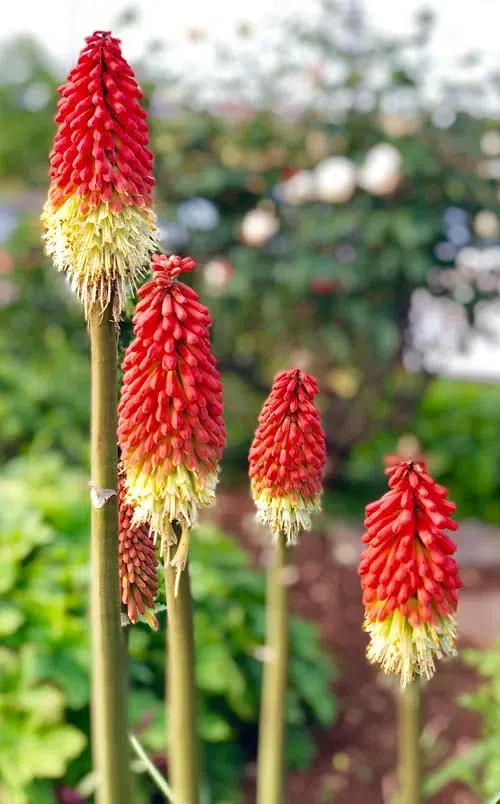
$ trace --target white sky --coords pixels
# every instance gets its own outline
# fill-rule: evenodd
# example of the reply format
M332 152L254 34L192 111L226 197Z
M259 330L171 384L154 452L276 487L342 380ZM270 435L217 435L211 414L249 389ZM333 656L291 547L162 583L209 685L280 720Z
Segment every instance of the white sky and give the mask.
M139 7L141 15L140 24L122 35L123 43L129 60L141 54L143 43L150 38L163 37L168 40L182 35L186 28L196 26L225 38L230 37L237 22L266 23L271 17L269 0L252 0L244 5L230 0L181 0L173 3L167 0L61 0L7 0L2 5L2 23L0 31L0 40L15 33L28 32L37 35L55 56L64 61L66 66L73 61L82 44L84 36L97 29L108 29L122 10L130 5ZM438 74L453 72L456 58L473 49L488 55L490 64L500 63L498 32L500 20L500 0L475 0L467 2L457 0L357 0L364 12L365 19L382 30L395 34L407 31L411 26L412 15L424 5L438 12L438 25L433 39L432 55ZM275 5L281 15L296 10L306 10L311 0L278 0ZM347 7L350 0L342 0L342 4Z

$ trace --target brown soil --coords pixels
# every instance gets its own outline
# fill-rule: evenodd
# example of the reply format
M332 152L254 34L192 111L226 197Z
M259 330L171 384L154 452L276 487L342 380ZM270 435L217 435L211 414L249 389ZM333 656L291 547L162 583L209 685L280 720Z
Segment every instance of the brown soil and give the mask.
M396 785L394 771L397 759L395 702L399 689L393 678L380 673L365 660L366 636L360 626L363 616L358 576L352 561L346 565L337 562L332 544L332 533L321 534L313 533L303 537L294 554L298 578L292 589L292 609L297 613L318 625L325 646L340 671L334 685L340 712L336 723L329 731L317 730L315 736L318 750L316 762L307 771L289 776L286 804L393 804ZM457 705L457 695L474 688L475 675L457 659L440 664L434 679L426 686L424 697L424 736L426 765L429 769L464 750L477 735L478 723L474 715ZM240 537L241 543L253 552L256 563L262 563L263 531L254 525L252 506L246 495L233 493L219 496L215 516L222 527ZM465 577L464 592L480 589L482 593L499 588L500 570L483 569L462 573ZM428 800L438 804L480 804L479 799L457 783ZM254 784L255 767L247 769L247 803L255 801Z

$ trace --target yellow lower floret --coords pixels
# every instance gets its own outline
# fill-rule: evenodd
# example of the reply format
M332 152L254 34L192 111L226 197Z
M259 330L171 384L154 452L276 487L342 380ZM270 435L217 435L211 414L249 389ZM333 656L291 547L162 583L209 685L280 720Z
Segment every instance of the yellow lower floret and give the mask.
M45 237L47 253L51 256L57 269L67 273L71 287L82 301L86 318L93 305L98 304L102 310L108 305L114 292L114 319L118 320L125 304L128 293L134 290L138 281L144 273L152 254L158 247L154 213L150 207L123 206L119 212L113 212L109 203L104 202L84 214L80 208L83 199L74 193L56 210L47 201L42 214L42 222L46 230Z
M167 477L159 479L154 472L146 475L131 468L127 470L127 489L126 502L134 508L134 520L137 524L148 523L153 533L161 537L162 547L177 543L171 524L175 520L184 528L193 528L197 523L200 508L212 505L215 500L215 490L218 478L218 472L209 473L202 481L197 473L184 466L177 466Z
M367 650L367 656L370 662L380 664L385 673L400 673L403 688L417 676L430 679L435 671L435 659L456 655L456 624L452 616L438 615L436 625L422 621L420 625L412 627L406 617L397 610L381 622L373 621L366 617L363 628L370 634L370 643Z
M278 497L270 494L267 490L257 491L253 482L252 484L252 492L257 511L257 520L271 528L270 529L276 539L281 532L286 535L287 543L292 544L296 543L298 535L301 530L312 530L311 515L321 510L320 495L316 494L307 499L298 493L295 497L287 496Z

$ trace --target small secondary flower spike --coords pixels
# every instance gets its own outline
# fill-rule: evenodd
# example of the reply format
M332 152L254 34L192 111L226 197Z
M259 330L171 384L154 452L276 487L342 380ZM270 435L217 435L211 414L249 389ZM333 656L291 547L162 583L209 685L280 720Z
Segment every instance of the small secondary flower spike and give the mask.
M213 504L221 456L225 442L222 387L209 339L211 320L208 309L201 305L195 290L176 280L180 273L193 270L195 263L190 257L182 259L176 256L155 255L152 261L153 279L141 287L133 321L135 338L128 348L122 365L124 373L119 408L118 434L127 481L127 502L133 506L135 522L148 522L153 532L162 536L162 546L175 543L176 539L171 523L177 521L183 529L183 535L173 561L178 569L183 569L187 556L189 530L197 523L199 508Z
M158 624L154 611L158 590L158 582L156 549L145 525L137 525L133 523L133 509L125 501L126 490L124 477L122 472L119 477L118 493L119 497L119 568L121 597L122 603L126 606L129 619L134 624L138 622L139 614L143 615L152 629L157 630Z
M457 525L450 517L456 506L446 499L447 489L437 484L426 471L424 461L409 460L388 467L385 471L389 478L389 491L379 500L367 506L363 541L366 545L359 568L366 617L364 627L371 637L367 655L371 662L380 664L385 672L400 674L403 687L418 675L430 679L435 671L435 659L447 655L455 655L456 624L453 616L457 607L457 591L461 586L454 554L457 546L443 530L456 530Z
M311 513L320 510L320 501L322 490L322 475L326 460L325 436L321 427L319 413L313 401L319 390L315 379L297 368L277 374L270 393L259 416L259 425L254 437L249 456L249 472L253 497L258 510L258 520L270 527L276 539L281 531L287 536L287 542L294 543L301 529L311 530Z
M149 141L146 113L137 102L142 96L132 70L121 54L120 41L105 31L98 31L87 38L76 65L59 91L61 97L56 121L59 125L50 156L50 189L42 215L47 250L59 270L67 273L71 286L83 302L86 318L95 303L103 309L113 300L114 319L118 320L129 290L134 288L149 262L151 253L157 249L156 230L151 195L154 180L152 176L153 156L147 146Z

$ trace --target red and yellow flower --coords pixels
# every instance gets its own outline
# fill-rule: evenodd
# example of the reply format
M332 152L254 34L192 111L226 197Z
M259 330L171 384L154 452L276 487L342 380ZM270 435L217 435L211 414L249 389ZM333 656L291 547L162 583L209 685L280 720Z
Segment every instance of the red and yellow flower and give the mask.
M222 387L209 339L211 320L208 309L200 303L195 290L176 280L180 273L192 270L195 264L191 258L182 259L176 256L154 255L152 262L153 278L139 290L140 299L133 318L135 338L128 348L122 366L124 372L119 409L118 434L127 481L127 501L135 510L134 521L149 524L153 532L161 536L163 545L177 542L171 523L178 522L183 530L183 536L175 557L175 566L182 568L186 561L189 531L197 522L199 509L213 503L225 436Z
M318 389L315 378L298 369L294 369L277 374L272 388L259 417L259 424L251 447L249 459L249 472L253 497L257 508L259 521L269 526L275 538L281 533L285 534L289 543L294 543L300 530L311 530L311 514L320 510L323 471L326 461L325 435L322 431L319 414L314 402Z
M103 309L112 301L115 320L119 318L129 289L134 287L148 264L151 253L158 248L151 194L154 181L152 174L153 157L148 147L149 138L145 112L137 102L142 95L132 70L122 56L119 40L104 31L98 31L88 38L76 65L59 91L61 95L56 121L59 125L50 156L50 189L42 215L47 250L58 270L67 273L71 286L83 301L86 317L95 303Z
M156 549L147 529L144 525L138 525L133 522L133 509L126 502L125 478L121 472L118 483L119 546L119 568L121 601L126 607L129 620L134 624L138 622L139 614L143 615L148 623L155 631L158 627L158 622L154 613L155 603L158 593L158 582Z
M455 655L456 625L454 618L458 602L457 591L461 585L454 555L456 546L445 530L456 530L457 525L450 517L456 506L446 499L447 489L437 484L427 472L423 460L409 460L388 467L385 472L389 477L389 491L379 500L367 506L363 541L366 545L359 568L365 611L364 627L371 637L367 655L371 662L380 664L385 672L400 674L403 687L418 675L430 679L435 671L435 659Z

